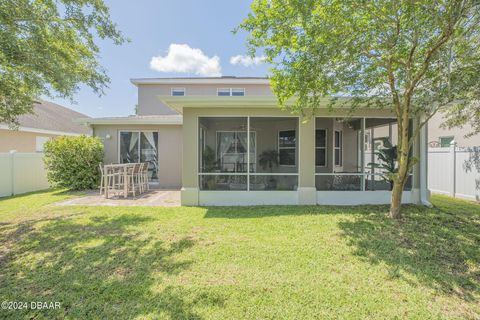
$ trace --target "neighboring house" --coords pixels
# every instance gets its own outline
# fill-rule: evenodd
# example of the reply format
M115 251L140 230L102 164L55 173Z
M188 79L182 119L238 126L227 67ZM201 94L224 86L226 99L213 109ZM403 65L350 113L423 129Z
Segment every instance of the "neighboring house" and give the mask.
M91 134L91 129L84 125L75 122L74 120L80 117L88 117L85 115L74 111L54 103L45 101L39 101L33 105L33 113L23 115L18 118L19 126L16 130L11 130L7 124L0 124L0 153L4 153L13 150L20 152L30 153L35 152L43 152L43 144L50 139L63 135L70 135Z
M375 152L389 145L387 140L396 145L396 122L394 113L390 110L360 109L346 120L347 110L327 111L326 102L320 105L315 118L306 119L279 109L267 78L243 77L213 77L209 78L178 78L134 79L130 81L138 88L138 115L126 117L79 119L93 128L93 134L103 140L105 147L105 163L149 161L151 178L164 188L181 188L181 201L183 205L245 205L268 204L335 204L390 203L390 183L384 180L381 170L375 165L382 164ZM426 156L427 138L425 128L414 142L413 154L420 159L405 187L403 203L428 203L429 196L426 184ZM420 119L412 119L415 124Z
M468 124L461 128L458 127L450 129L441 128L441 124L445 121L443 114L438 113L429 120L428 127L428 139L430 147L449 147L453 140L458 147L476 147L480 146L480 134L479 134L466 138L464 137L471 132L472 132L472 128Z

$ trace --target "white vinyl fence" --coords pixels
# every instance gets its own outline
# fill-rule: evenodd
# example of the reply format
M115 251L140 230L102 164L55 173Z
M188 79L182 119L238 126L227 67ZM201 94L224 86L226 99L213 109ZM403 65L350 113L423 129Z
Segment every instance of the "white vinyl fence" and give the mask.
M20 153L13 152L9 153L0 153L0 197L8 196L50 188L46 177L46 171L43 162L43 153Z
M428 184L429 188L432 192L444 194L454 197L480 201L480 147L466 148L460 148L452 146L445 148L428 148Z

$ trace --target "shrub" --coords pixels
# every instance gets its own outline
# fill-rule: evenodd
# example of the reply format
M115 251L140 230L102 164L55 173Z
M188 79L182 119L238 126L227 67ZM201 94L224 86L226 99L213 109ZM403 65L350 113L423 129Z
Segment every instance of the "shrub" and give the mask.
M99 138L83 135L74 137L68 136L63 136L47 142L44 149L44 161L47 171L47 179L52 186L66 188L74 190L79 190L92 189L98 187L100 180L100 174L97 165L103 161L103 145Z

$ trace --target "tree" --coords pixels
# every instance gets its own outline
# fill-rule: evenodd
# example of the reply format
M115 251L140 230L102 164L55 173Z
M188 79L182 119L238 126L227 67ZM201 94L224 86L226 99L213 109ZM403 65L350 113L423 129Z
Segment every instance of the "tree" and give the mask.
M391 217L400 218L400 203L404 185L415 162L409 159L409 149L427 120L439 110L466 106L474 97L478 97L480 82L479 2L474 0L428 0L418 1L396 0L365 1L353 0L254 0L251 6L252 11L239 27L249 33L247 41L251 56L261 49L271 65L271 84L281 107L295 113L306 115L314 115L322 99L328 99L331 110L338 107L360 108L393 108L398 124L398 171L392 175L393 185L390 212ZM414 127L413 133L409 138L410 118L421 119ZM341 95L349 95L351 99L336 99Z
M98 62L99 49L95 42L96 38L113 40L115 44L121 44L126 40L110 18L108 9L102 0L0 0L0 121L15 125L17 116L32 111L32 105L41 95L62 97L71 99L78 89L80 84L84 84L93 89L95 93L101 94L110 80Z

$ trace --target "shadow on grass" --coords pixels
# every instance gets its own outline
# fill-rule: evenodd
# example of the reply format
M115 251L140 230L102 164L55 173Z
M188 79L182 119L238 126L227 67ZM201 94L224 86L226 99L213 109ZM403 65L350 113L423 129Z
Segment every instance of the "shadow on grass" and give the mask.
M181 286L161 285L164 279L188 269L192 262L184 259L180 259L177 255L195 246L195 241L187 237L166 243L153 238L147 233L133 231L132 227L152 222L148 218L131 214L125 214L109 217L85 217L85 219L57 218L29 221L13 226L3 226L0 230L0 243L4 251L0 256L0 296L2 301L61 301L61 310L18 310L12 311L0 310L0 318L35 318L39 317L52 318L105 318L110 319L135 318L152 314L177 319L185 318L196 319L201 318L194 310L195 304L223 304L223 299L211 292L199 290L189 291Z
M354 248L354 253L369 263L374 264L385 263L392 278L402 278L416 286L416 281L439 292L457 296L467 301L473 301L480 293L480 226L480 208L478 204L439 197L435 198L436 208L430 209L423 206L403 205L404 219L398 221L387 218L388 206L369 205L361 206L282 206L236 207L208 207L204 218L251 219L280 216L326 215L340 215L338 225L348 244ZM412 280L413 275L417 280Z
M387 265L393 279L402 277L411 282L412 274L417 281L437 291L449 295L454 295L466 301L473 301L480 293L480 239L480 206L474 203L460 202L448 199L439 198L433 210L418 206L404 206L404 218L398 221L387 218L382 214L360 214L338 223L349 243L355 250L355 254L363 258L370 263L375 264L383 263Z

